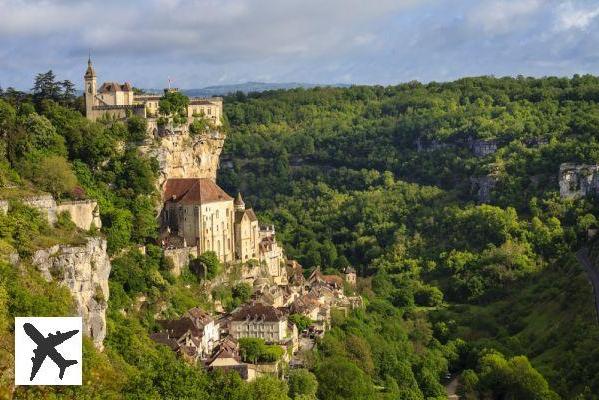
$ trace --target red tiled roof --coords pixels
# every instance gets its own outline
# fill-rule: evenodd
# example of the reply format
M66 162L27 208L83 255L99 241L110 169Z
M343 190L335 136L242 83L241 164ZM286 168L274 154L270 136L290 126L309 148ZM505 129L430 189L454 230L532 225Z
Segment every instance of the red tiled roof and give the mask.
M331 285L335 285L339 287L342 287L344 282L343 278L337 275L322 275L323 278L326 283Z
M185 205L198 204L204 204L212 202L229 201L234 200L230 196L211 180L206 178L175 178L166 180L166 183L163 197L165 201L170 201Z
M190 317L194 322L197 325L206 325L209 323L214 320L210 314L198 307L194 307L186 312L186 316Z

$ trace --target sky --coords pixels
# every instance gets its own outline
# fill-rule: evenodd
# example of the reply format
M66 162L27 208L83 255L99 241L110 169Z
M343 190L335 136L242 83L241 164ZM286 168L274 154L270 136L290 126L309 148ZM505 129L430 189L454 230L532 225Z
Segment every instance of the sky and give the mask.
M215 85L242 83L246 81L372 84L395 84L408 81L447 81L466 76L494 75L565 76L588 73L599 74L599 0L230 0L0 0L0 86L30 89L35 73L52 69L60 80L69 78L80 88L90 51L99 82L107 80L128 81L140 88L163 88L170 77L174 86L187 89Z

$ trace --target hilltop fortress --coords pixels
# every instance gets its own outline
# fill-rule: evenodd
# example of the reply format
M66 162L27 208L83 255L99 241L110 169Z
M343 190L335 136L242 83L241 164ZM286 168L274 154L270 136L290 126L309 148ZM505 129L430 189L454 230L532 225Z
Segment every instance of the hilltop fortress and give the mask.
M85 102L86 117L94 121L103 116L110 116L118 119L126 117L130 114L136 115L146 118L152 118L158 116L160 95L136 93L131 83L104 82L98 89L97 84L97 76L90 59L88 59L88 66L84 76ZM222 108L222 98L218 97L211 98L191 98L187 110L188 122L192 122L195 116L202 116L210 121L215 126L221 126Z
M258 261L266 272L277 281L282 282L286 280L284 252L276 241L274 226L260 226L254 211L246 207L239 192L235 200L215 183L219 160L225 136L220 130L223 111L222 98L191 98L187 106L187 123L158 125L161 95L137 94L130 83L104 82L97 90L97 76L90 58L84 75L86 116L90 121L103 118L122 119L135 115L145 118L148 124L148 139L139 148L141 152L156 159L159 164L158 188L162 195L159 219L161 229L160 240L166 256L171 258L177 271L188 262L189 258L210 251L215 252L220 261L228 264L237 262L246 263L252 260ZM211 127L201 134L191 135L188 126L197 118L204 118L210 122ZM258 275L260 271L254 271L253 275Z

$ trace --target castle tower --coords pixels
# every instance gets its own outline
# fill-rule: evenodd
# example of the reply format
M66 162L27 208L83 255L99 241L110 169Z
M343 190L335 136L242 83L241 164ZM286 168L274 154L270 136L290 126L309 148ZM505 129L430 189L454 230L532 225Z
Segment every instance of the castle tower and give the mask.
M92 66L91 57L88 60L88 66L84 78L85 103L86 111L86 117L92 118L93 114L93 108L96 94L97 86L97 79L96 74Z
M239 191L234 201L234 207L235 211L244 211L245 209L245 204L243 200L240 192Z

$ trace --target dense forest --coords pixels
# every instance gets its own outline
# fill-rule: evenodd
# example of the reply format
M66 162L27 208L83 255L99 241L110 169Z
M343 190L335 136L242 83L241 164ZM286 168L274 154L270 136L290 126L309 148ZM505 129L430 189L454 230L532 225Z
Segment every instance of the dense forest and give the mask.
M436 380L445 368L461 373L467 398L554 398L597 398L599 365L595 361L599 336L590 286L573 253L586 243L588 230L596 227L597 199L560 199L558 181L560 164L566 162L595 164L599 159L599 79L588 75L570 78L468 78L449 83L410 83L389 87L316 88L230 96L225 99L229 135L218 180L226 189L242 188L247 200L277 225L289 256L297 259L306 267L339 268L348 263L362 271L361 291L370 301L366 312L336 326L320 348L321 356L346 359L370 374L374 386L398 387L405 399L407 377L390 373L378 355L391 335L387 330L399 322L412 350L396 355L400 361L409 360L419 388L413 398L441 396ZM343 344L352 336L360 339L371 362L357 359ZM490 176L494 183L484 205L479 202L475 179ZM494 143L496 151L477 155L472 143ZM433 355L442 355L447 366Z
M587 230L597 227L597 198L563 199L559 196L558 173L561 162L599 163L599 79L591 76L567 78L470 78L448 83L412 83L387 87L318 88L231 95L224 100L227 139L217 181L229 194L240 190L264 221L273 222L288 257L298 260L308 272L316 266L335 271L352 264L360 273L356 291L365 298L366 307L348 315L333 314L333 327L308 356L307 369L293 371L285 381L265 376L247 384L236 373L219 374L192 367L149 339L158 311L175 316L196 305L210 307L198 281L189 273L173 279L156 242L157 228L154 218L156 163L135 150L146 129L142 119L87 121L80 112L81 103L64 82L57 82L52 74L39 74L32 94L9 89L0 92L0 185L3 196L15 201L24 194L46 191L58 198L93 198L99 201L103 228L113 260L108 305L108 332L103 353L85 341L83 387L16 389L15 398L196 399L445 399L446 376L459 376L461 392L466 399L599 399L599 334L590 285L575 258L574 251L587 244ZM14 315L66 315L74 309L67 291L44 281L33 267L16 271L6 259L15 251L26 262L34 249L60 242L78 242L80 233L64 217L52 228L35 210L15 203L10 214L0 216L0 389L9 381ZM483 205L474 181L489 176L495 183ZM498 150L477 155L474 143L493 143ZM236 291L229 289L221 296L234 304ZM146 296L148 308L136 308L136 298ZM147 254L128 250L145 243Z

